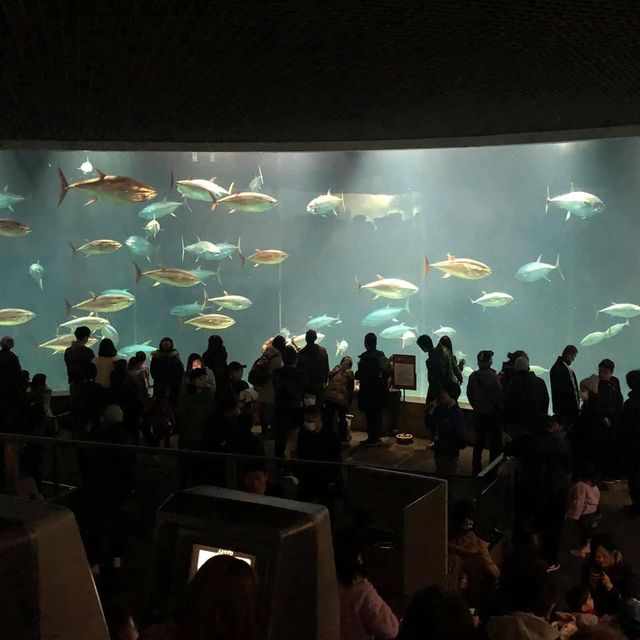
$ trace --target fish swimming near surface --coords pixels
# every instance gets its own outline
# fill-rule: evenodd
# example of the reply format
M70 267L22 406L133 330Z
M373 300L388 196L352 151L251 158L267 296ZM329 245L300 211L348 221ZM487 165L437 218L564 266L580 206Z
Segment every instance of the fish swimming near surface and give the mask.
M9 210L13 211L13 206L18 203L24 200L24 196L18 194L10 193L8 190L8 186L7 184L1 192L0 190L0 209L8 208Z
M254 263L254 267L257 267L261 265L276 265L281 263L288 258L289 254L281 250L269 249L265 250L261 249L256 249L254 253L246 259Z
M346 353L349 348L349 343L345 340L343 339L339 341L336 341L336 358Z
M31 232L31 228L24 223L10 219L0 218L0 236L9 237L18 237L26 235Z
M24 324L30 321L35 317L35 313L28 310L17 308L5 308L0 310L0 326L16 326Z
M252 304L251 300L243 296L230 294L226 291L224 291L224 296L210 297L209 298L205 289L204 296L204 304L202 305L203 309L210 304L214 304L218 306L218 310L225 309L236 311L244 310L250 308Z
M416 341L417 337L416 333L411 330L407 330L400 338L403 350L407 346L414 343Z
M154 287L164 284L170 286L186 288L194 286L202 282L190 272L182 269L163 267L143 272L134 261L136 285L144 275L154 281Z
M116 348L119 342L119 335L116 329L111 324L107 324L101 327L100 331L102 338L106 338L111 340Z
M29 274L38 284L41 290L44 290L43 285L43 278L45 271L44 267L38 261L29 265Z
M258 192L241 192L239 193L233 193L217 200L212 206L212 211L219 204L224 204L231 207L229 211L230 215L238 211L253 213L261 213L269 210L278 204L278 201L272 196Z
M88 206L96 202L99 198L120 203L138 203L154 199L157 195L156 189L130 177L104 174L101 170L95 169L98 176L69 184L62 170L58 167L61 189L58 206L62 203L68 191L72 189L77 189L88 193L91 197L83 206Z
M123 347L118 350L118 356L125 358L130 358L134 356L137 352L141 351L146 354L149 355L156 351L156 347L151 345L149 340L148 340L140 344L134 344Z
M409 298L407 298L404 307L392 307L387 304L387 306L373 311L362 319L361 324L364 327L374 327L381 326L388 323L390 321L396 321L402 312L410 313L409 302Z
M608 328L605 332L607 338L610 338L616 336L620 333L627 327L631 324L628 319L626 322L622 323L615 324Z
M66 308L69 315L73 309L108 314L116 312L126 309L135 303L135 296L123 290L108 290L99 294L90 291L91 298L72 305L69 301L65 299Z
M344 201L344 197L332 195L330 189L329 189L325 195L318 196L309 202L306 209L308 213L319 215L325 215L330 212L334 215L338 215L336 209L341 203L343 212L345 208Z
M75 258L78 253L82 253L86 256L107 255L113 253L123 247L121 242L109 239L99 239L97 240L89 241L76 248L72 243L68 243L72 251L73 258Z
M572 183L570 192L551 198L550 196L549 187L547 187L547 196L545 209L545 213L548 213L549 205L566 211L566 215L565 220L568 221L572 215L584 219L591 217L604 212L604 204L597 196L583 191L575 191Z
M550 264L542 262L542 255L540 255L536 261L523 265L516 273L516 278L521 281L528 283L543 279L550 281L548 274L552 271L557 270L563 282L565 279L564 275L560 267L560 258L558 253L557 259L555 264Z
M458 278L472 280L481 279L489 276L492 272L491 268L487 265L479 261L466 258L458 258L447 252L447 260L434 263L430 263L426 255L423 258L423 275L426 275L433 268L440 270L444 273L443 278L457 277Z
M316 330L332 326L332 325L341 324L342 322L339 315L336 317L332 317L324 314L320 316L314 317L309 316L309 320L306 324L306 328Z
M404 334L409 331L413 331L417 332L417 327L411 327L403 323L388 326L380 332L379 337L386 339L401 339Z
M61 353L71 346L76 339L74 333L65 333L57 336L50 340L40 344L38 344L38 348L47 349L51 350L54 354ZM96 344L98 340L92 336L88 338L86 345L90 348Z
M187 304L177 305L171 308L169 312L170 314L180 318L184 317L191 318L201 313L204 307L202 302L193 302L195 303Z
M134 235L128 237L124 242L134 256L135 255L146 257L148 261L152 261L150 257L154 248L150 241L146 238Z
M185 251L196 256L196 262L201 257L208 260L210 255L216 255L220 253L220 251L214 243L201 240L198 236L198 242L185 246L183 237L181 238L182 250L182 261L184 262Z
M606 332L598 331L587 335L580 341L580 345L585 347L592 346L596 344L609 337Z
M543 367L536 365L530 365L529 370L535 374L539 376L548 374L549 370Z
M167 201L166 196L163 200L151 203L145 206L138 214L139 217L148 220L159 219L169 215L176 218L175 211L181 206L183 206L184 202Z
M359 290L365 289L374 293L374 300L383 297L391 299L405 299L419 292L419 288L415 285L405 280L394 278L385 278L381 275L377 275L375 280L369 283L362 285L356 276L356 285Z
M488 293L482 290L483 295L475 300L470 299L471 304L477 304L483 307L483 310L487 308L498 308L506 305L513 301L513 297L507 293L497 292Z
M454 336L458 333L454 328L446 326L440 326L440 328L431 332L435 335L439 337L446 336Z
M228 190L215 183L217 178L213 177L211 180L201 179L185 179L175 181L177 190L186 198L200 201L211 202L211 211L215 210L218 200L230 195L233 189L233 182L230 186ZM172 172L171 181L172 186L174 182Z
M226 329L235 324L235 320L228 316L220 314L202 314L183 323L196 327L196 330L206 329L211 330L221 330Z
M614 317L633 318L640 315L640 305L628 303L623 303L619 304L615 303L611 303L611 305L603 309L600 309L596 314L596 318L601 313L605 313Z
M143 229L146 233L154 238L156 238L159 232L162 230L160 224L155 217L147 223Z
M264 184L264 180L260 165L258 167L258 173L250 182L248 186L248 192L260 192Z
M82 317L75 317L70 320L60 324L58 330L62 329L68 332L72 332L80 326L87 326L92 332L97 331L108 325L109 325L109 320L93 314Z

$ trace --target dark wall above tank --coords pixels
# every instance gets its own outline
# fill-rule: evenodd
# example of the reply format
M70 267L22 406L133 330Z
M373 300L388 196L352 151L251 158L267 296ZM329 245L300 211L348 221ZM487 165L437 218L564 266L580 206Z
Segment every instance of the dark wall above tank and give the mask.
M430 2L392 0L325 2L309 0L218 1L114 0L110 2L48 2L44 0L5 0L0 13L0 139L15 146L16 141L83 142L129 144L157 143L166 149L181 144L269 143L342 141L356 147L358 141L437 139L634 126L640 124L640 90L639 57L640 11L634 3L615 0Z

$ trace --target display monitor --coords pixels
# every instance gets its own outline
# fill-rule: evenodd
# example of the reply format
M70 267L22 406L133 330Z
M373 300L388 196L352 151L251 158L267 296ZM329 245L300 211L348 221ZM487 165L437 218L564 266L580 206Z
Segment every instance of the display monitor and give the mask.
M221 555L226 555L234 557L245 562L252 567L255 565L255 556L239 552L234 550L195 544L193 549L190 573L190 578L201 568L203 564L213 557Z
M209 558L219 554L233 555L251 565L257 576L259 587L259 608L264 614L267 640L297 640L301 639L332 640L339 636L339 605L329 513L323 506L264 496L210 486L202 486L173 494L160 508L157 516L147 613L153 617L167 615L183 595L188 583L196 572Z

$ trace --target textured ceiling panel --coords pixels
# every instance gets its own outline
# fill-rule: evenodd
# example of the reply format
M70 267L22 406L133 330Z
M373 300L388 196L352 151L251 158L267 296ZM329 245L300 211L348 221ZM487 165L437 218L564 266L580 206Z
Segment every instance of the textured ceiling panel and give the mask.
M634 4L612 0L559 2L415 1L326 2L265 0L261 2L152 1L4 0L0 2L0 140L192 143L383 140L471 136L640 124L640 10Z

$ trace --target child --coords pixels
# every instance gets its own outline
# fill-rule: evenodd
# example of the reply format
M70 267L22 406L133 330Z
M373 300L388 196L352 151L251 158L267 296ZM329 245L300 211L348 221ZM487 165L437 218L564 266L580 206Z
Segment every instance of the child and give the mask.
M567 592L565 598L567 604L568 610L573 616L579 629L580 628L586 626L598 624L599 620L595 613L594 602L589 589L582 585L576 585Z
M580 535L579 548L570 550L571 555L581 558L587 558L589 551L592 531L598 512L600 497L594 465L590 463L584 463L578 473L576 482L570 490L569 499L569 507L566 515L567 519L575 521L579 529Z
M440 393L439 403L433 414L433 426L435 434L435 443L434 447L436 471L439 475L455 475L457 467L460 450L465 448L466 444L465 420L464 413L457 403L461 392L459 384L448 381L443 386Z

